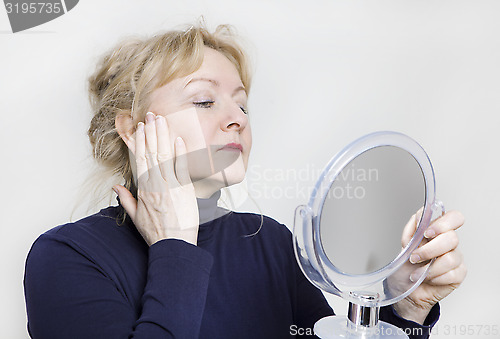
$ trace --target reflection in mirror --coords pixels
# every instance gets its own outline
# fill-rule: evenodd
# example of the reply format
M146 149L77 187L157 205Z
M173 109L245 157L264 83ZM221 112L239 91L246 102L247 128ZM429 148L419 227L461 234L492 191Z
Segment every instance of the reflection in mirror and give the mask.
M339 174L330 188L321 212L320 229L321 244L330 262L340 271L353 275L371 273L384 267L394 260L402 250L401 243L403 229L410 219L425 203L425 182L420 166L411 154L400 148L391 146L379 146L364 152L351 161Z

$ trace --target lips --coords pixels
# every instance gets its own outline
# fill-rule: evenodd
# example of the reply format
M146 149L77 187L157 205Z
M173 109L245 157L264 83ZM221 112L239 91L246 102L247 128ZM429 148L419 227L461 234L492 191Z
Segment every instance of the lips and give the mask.
M242 148L241 144L235 143L229 143L219 149L220 150L227 150L234 151L238 150L238 151L242 152Z

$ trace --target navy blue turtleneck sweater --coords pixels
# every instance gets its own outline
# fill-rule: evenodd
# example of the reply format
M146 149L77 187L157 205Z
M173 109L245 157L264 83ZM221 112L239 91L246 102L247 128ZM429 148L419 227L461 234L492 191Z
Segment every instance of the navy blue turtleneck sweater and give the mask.
M261 229L254 235L261 225L261 216L257 214L230 212L216 206L220 191L208 199L198 199L200 214L200 225L197 246L175 239L160 240L149 248L128 217L122 226L117 225L117 217L124 211L121 206L112 206L81 220L56 227L41 235L34 243L27 257L24 280L29 332L33 338L94 338L207 338L211 339L228 338L290 338L296 333L309 333L316 320L334 314L321 292L306 279L297 264L293 252L291 233L285 226L268 217L263 217ZM381 319L402 327L422 329L426 338L430 328L402 319L389 307L381 310ZM439 307L434 307L425 324L433 326L439 315Z

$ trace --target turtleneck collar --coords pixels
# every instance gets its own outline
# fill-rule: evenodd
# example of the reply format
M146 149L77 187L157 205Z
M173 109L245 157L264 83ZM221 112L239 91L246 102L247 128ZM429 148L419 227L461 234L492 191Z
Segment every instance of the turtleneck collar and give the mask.
M217 206L217 203L221 195L221 190L217 190L211 197L205 199L201 198L197 198L197 201L199 213L199 221L200 225L216 219L230 212L229 210L224 209Z

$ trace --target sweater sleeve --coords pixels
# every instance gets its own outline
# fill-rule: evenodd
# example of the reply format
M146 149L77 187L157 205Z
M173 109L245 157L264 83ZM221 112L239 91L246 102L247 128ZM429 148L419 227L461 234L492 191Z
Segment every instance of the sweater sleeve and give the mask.
M209 253L198 247L178 239L168 239L157 242L149 248L147 281L142 298L142 311L138 314L114 282L98 264L76 246L69 243L56 234L41 236L33 245L26 261L24 283L28 321L28 331L33 338L109 338L196 338L199 334L205 303L209 277L213 259Z
M440 308L439 304L434 305L423 324L422 325L418 323L405 319L398 315L392 305L380 308L380 320L387 322L396 326L400 328L408 335L410 339L426 339L430 337L431 330L439 318L440 312Z

